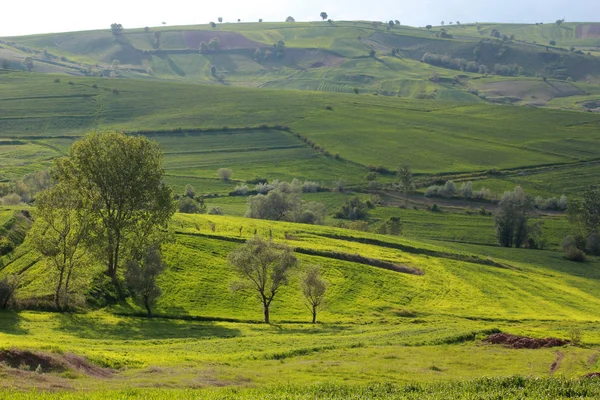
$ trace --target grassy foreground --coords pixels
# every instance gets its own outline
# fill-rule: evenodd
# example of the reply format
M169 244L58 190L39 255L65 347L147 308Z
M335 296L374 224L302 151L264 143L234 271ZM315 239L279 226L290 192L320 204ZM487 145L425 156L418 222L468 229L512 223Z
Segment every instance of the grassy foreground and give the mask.
M132 389L121 391L103 391L95 393L82 393L56 394L44 392L32 392L28 393L12 392L6 393L7 398L18 400L41 399L101 399L106 398L129 399L163 399L167 398L186 399L326 399L336 400L375 398L414 399L440 399L444 398L461 399L566 399L571 398L588 399L597 398L600 394L600 387L596 380L576 381L561 379L534 379L517 377L502 379L485 379L468 382L432 385L410 384L406 385L384 384L374 384L362 386L355 386L324 384L306 387L299 387L290 385L266 389L229 389L216 391L176 390L162 389L140 390Z
M25 399L42 395L29 390L57 391L68 398L319 398L549 398L598 396L597 382L572 380L598 370L600 331L597 327L600 305L596 284L600 271L596 260L581 264L567 262L560 253L414 240L332 228L209 215L177 215L174 220L174 241L166 246L165 257L169 267L159 282L164 293L153 319L140 318L140 309L126 303L83 314L61 314L40 312L0 313L0 351L16 349L49 355L56 359L69 359L71 353L85 357L96 369L36 370L36 360L13 369L0 365L0 396ZM273 325L260 324L261 310L252 293L232 294L228 285L234 278L225 260L228 252L254 232L294 246L303 265L319 264L329 285L329 297L316 325L308 323L310 315L304 307L298 287L299 270L272 307ZM50 294L44 269L24 243L13 256L3 258L4 272L23 271L23 296ZM488 334L498 331L533 337L580 338L580 345L532 350L507 348L481 342ZM354 254L422 271L422 275L397 272L370 265L363 259L339 260L339 254ZM44 394L47 399L60 395ZM505 378L518 375L530 378Z

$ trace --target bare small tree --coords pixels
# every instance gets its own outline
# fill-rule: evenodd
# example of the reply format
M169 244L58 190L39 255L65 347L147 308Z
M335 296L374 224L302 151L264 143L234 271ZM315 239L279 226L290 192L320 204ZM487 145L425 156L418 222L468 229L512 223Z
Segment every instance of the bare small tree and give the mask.
M219 168L217 172L217 176L222 180L226 182L227 182L231 179L232 175L232 169L228 168Z
M312 323L315 324L317 319L317 313L319 308L323 303L327 288L327 284L321 277L319 266L314 266L309 268L302 281L302 291L306 301L306 305L312 314Z
M242 280L232 283L232 290L248 289L255 291L263 306L264 318L265 323L270 324L269 307L282 286L287 285L289 273L298 263L293 251L289 246L276 243L271 240L266 241L259 236L255 236L245 244L239 247L229 254L228 259L230 264Z

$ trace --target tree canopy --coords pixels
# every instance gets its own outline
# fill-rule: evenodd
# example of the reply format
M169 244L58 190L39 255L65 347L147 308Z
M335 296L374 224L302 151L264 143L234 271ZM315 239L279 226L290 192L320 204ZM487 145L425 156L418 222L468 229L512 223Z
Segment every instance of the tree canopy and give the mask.
M270 323L269 307L282 286L287 285L289 273L298 263L293 251L289 246L276 243L271 240L264 240L259 236L255 236L245 244L239 247L229 254L228 261L241 280L233 284L233 288L237 290L244 289L255 291L263 306L264 318L265 323Z
M122 261L122 256L131 254L134 249L148 245L159 227L165 227L175 211L175 206L171 189L163 183L163 158L157 143L153 142L142 136L130 136L120 133L92 133L72 145L69 156L55 161L55 173L58 182L66 185L80 196L85 207L85 211L98 221L98 228L91 233L97 254L106 264L106 274L117 284L117 272Z

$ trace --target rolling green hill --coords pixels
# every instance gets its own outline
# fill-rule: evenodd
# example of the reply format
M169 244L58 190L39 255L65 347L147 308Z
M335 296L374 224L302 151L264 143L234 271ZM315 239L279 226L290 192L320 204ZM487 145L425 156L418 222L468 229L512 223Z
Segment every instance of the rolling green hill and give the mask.
M583 95L583 100L597 100L600 65L599 58L588 52L599 43L598 24L565 23L559 27L554 24L538 25L510 25L474 24L436 27L431 30L358 21L354 22L218 24L214 29L207 25L137 29L127 30L116 36L109 30L65 33L7 38L0 40L0 59L6 60L6 67L24 69L23 60L30 56L37 72L185 81L195 83L270 88L311 90L350 93L355 90L402 97L427 98L476 102L487 100L551 106L551 99ZM516 94L500 77L506 72L496 72L499 66L511 66L522 71L512 80L525 81L528 86L528 94L536 97L533 101L524 94ZM447 63L431 65L421 62L425 53L463 60L463 68L448 67ZM566 88L553 91L544 85L534 85L542 76L571 81ZM208 44L213 39L219 42L215 48L199 52L200 43ZM475 89L481 91L483 96L478 97L471 94ZM483 93L493 90L501 94L492 96ZM548 47L550 39L556 41L558 45ZM586 83L593 83L594 90L590 91ZM515 38L502 41L504 35ZM375 57L368 56L371 50L375 51ZM284 47L274 47L280 41ZM586 103L579 101L577 109Z
M526 25L464 24L424 29L358 22L226 24L129 30L114 36L109 30L27 36L0 39L0 182L2 191L30 174L47 169L55 158L67 155L72 144L91 131L144 135L158 143L164 155L165 181L179 193L190 183L210 207L219 207L225 215L174 215L163 251L167 268L157 281L163 293L150 320L131 300L115 301L97 259L71 285L88 295L88 311L67 313L43 312L53 292L50 267L42 262L26 235L35 214L35 203L0 207L0 279L12 273L20 276L19 298L28 311L0 312L0 398L54 398L60 396L99 398L468 398L595 398L600 392L598 381L581 377L599 371L600 259L592 256L580 263L568 261L559 249L570 228L562 211L541 211L532 217L543 232L534 240L543 250L497 248L492 211L501 193L519 184L531 196L578 198L586 186L597 183L600 141L600 60L592 49L600 44L598 24L574 23ZM300 264L271 307L272 325L261 324L262 311L254 293L230 290L235 276L227 261L227 254L256 234L294 247ZM324 191L301 194L304 200L322 202L328 209L326 225L318 226L243 218L249 196L230 193L239 185L294 179L320 182ZM327 299L314 326L299 287L303 271L318 264L327 283ZM491 190L487 199L422 198L425 187L449 180ZM363 221L351 223L332 218L341 204L355 196L378 204ZM494 333L527 336L517 343L537 343L535 339L549 337L567 340L554 347L522 348L492 344L483 339ZM396 167L408 163L414 173L417 189L406 197L397 186ZM393 216L404 223L401 236L372 234ZM216 170L223 167L234 170L230 181L218 180ZM22 71L27 57L34 64L31 72Z
M290 180L294 178L321 181L326 185L339 178L352 185L366 184L365 176L370 166L383 166L393 171L398 163L408 163L423 180L442 175L458 175L463 180L487 178L508 179L504 186L493 185L500 190L508 189L514 176L527 188L546 196L576 193L579 188L595 182L593 171L600 154L597 150L599 115L588 113L378 96L192 85L181 83L75 77L67 81L42 74L0 72L0 82L3 86L0 102L3 112L0 118L0 148L3 179L14 179L49 165L52 158L66 153L73 140L92 130L121 130L132 133L142 132L160 143L164 152L168 179L181 191L187 182L197 186L205 193L228 193L237 183L259 177ZM530 185L525 182L542 178L556 170L563 174L578 171L574 177L548 185ZM215 171L221 167L234 168L234 182L227 185L216 180ZM393 177L381 175L380 182L389 182Z

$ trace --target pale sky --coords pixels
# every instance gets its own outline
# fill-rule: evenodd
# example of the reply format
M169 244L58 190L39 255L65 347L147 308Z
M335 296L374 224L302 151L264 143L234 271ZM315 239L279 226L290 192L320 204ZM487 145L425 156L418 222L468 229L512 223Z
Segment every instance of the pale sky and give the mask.
M564 17L566 21L587 22L600 21L600 0L575 0L571 3L563 0L416 0L412 1L400 0L304 0L300 1L270 0L174 0L166 1L144 0L109 0L95 1L69 0L0 0L0 36L4 36L100 29L108 28L112 22L121 23L126 29L160 25L164 21L169 26L207 23L216 20L220 15L227 22L235 22L238 18L247 22L253 22L261 18L265 21L284 21L289 14L299 21L319 20L320 11L326 11L333 20L400 20L403 25L422 26L429 24L439 25L441 20L465 23L472 22L511 22L520 23L551 22Z

